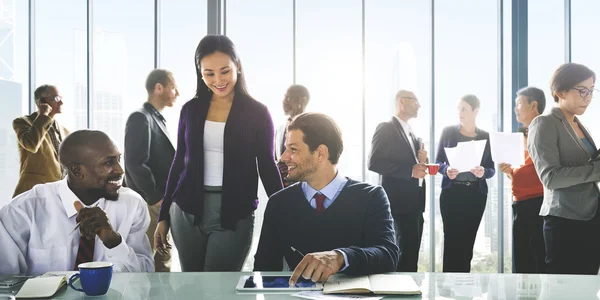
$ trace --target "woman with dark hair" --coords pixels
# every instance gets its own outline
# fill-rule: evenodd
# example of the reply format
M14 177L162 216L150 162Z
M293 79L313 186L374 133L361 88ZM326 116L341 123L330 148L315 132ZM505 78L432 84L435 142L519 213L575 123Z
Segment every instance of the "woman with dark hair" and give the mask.
M471 262L476 235L485 209L488 191L486 180L494 176L495 172L494 164L492 160L489 142L489 133L476 127L476 118L479 112L480 100L474 95L464 95L458 105L460 124L446 127L443 131L438 146L436 161L440 166L439 172L444 176L441 184L440 207L444 229L443 272L470 272ZM481 163L468 172L460 172L450 166L444 148L456 147L459 142L465 142L475 140L487 140Z
M600 236L599 191L596 185L600 180L600 164L597 148L589 132L577 117L585 112L593 97L596 76L594 72L585 66L573 63L562 64L555 72L551 80L550 89L556 105L549 114L534 118L529 127L528 149L536 170L544 187L544 198L540 212L544 219L543 231L546 253L546 269L548 273L567 274L597 274L600 266Z
M546 268L545 261L545 247L543 235L543 218L539 214L543 200L543 186L536 171L528 150L524 150L524 165L514 166L499 161L499 168L511 181L511 188L513 196L513 273L545 273ZM521 89L516 93L515 106L514 110L517 121L524 125L518 130L524 134L525 145L528 138L528 129L533 119L543 113L546 106L546 100L543 90L530 86Z
M273 155L274 126L267 108L248 94L242 66L232 41L226 36L208 35L200 41L195 54L195 62L197 77L197 89L195 97L182 107L179 123L177 149L169 174L154 241L156 247L159 251L170 247L165 235L171 229L175 245L178 250L182 271L240 271L250 248L254 224L254 213L257 203L258 173L269 196L282 188L282 183Z
M291 85L288 89L284 97L283 104L283 108L284 112L287 117L286 123L281 126L276 130L275 147L275 155L280 172L283 180L284 186L288 186L292 183L286 178L287 174L287 165L279 160L286 149L285 145L287 129L287 126L294 117L304 112L310 99L310 95L308 89L302 85Z

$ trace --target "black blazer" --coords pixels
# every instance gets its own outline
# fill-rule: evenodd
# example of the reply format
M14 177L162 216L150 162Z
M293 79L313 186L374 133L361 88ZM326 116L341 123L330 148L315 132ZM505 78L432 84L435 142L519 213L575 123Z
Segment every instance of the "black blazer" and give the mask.
M424 180L422 187L418 187L419 180L412 177L412 167L418 163L409 142L410 136L406 136L402 126L394 116L392 120L379 124L373 136L371 153L369 159L369 170L380 174L380 183L386 192L390 202L392 215L396 215L412 213L420 213L424 211L425 207L425 194L420 191L426 187ZM419 146L420 139L414 141L416 149Z
M174 156L175 150L166 127L162 120L162 116L150 103L146 102L143 107L130 115L126 123L125 136L124 156L125 164L125 177L126 185L141 195L149 205L154 205L163 198L167 179Z

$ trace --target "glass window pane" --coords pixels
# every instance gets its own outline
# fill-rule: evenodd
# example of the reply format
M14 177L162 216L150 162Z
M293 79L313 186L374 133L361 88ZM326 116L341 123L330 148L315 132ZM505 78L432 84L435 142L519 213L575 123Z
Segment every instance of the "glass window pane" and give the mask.
M28 1L5 1L0 3L0 9L3 13L0 17L0 92L3 96L4 105L0 115L3 122L0 123L0 208L7 204L12 197L14 190L19 178L19 157L16 138L12 125L12 120L28 113L29 107L29 88L28 81L29 71L28 32L29 26Z
M464 94L475 94L482 102L476 126L489 132L496 129L499 116L497 112L498 78L497 58L498 54L497 29L497 4L492 1L463 0L459 1L435 1L435 119L435 141L438 143L443 127L458 124L457 103ZM498 232L497 228L498 208L497 178L493 177L488 183L489 190L486 209L480 224L474 247L474 253L471 265L471 272L497 272ZM436 249L443 249L443 224L438 210L436 210L436 238ZM435 197L439 204L440 185L437 184ZM440 251L436 261L441 262L442 256ZM436 271L443 270L436 264Z
M259 1L229 0L227 2L226 33L233 41L240 57L247 81L249 92L254 98L266 105L269 109L276 127L285 122L282 107L283 96L288 88L293 82L293 2L289 0L267 0ZM261 184L259 191L259 206L256 213L255 228L250 253L243 267L243 271L252 271L254 262L254 255L258 244L267 197ZM258 40L256 33L261 32L268 28L268 37ZM313 92L308 85L311 94Z
M338 165L339 169L344 175L357 179L362 179L362 164L357 161L363 156L362 145L362 63L362 9L360 0L332 0L328 1L310 0L296 1L297 9L297 47L296 52L297 72L296 83L304 85L310 90L311 98L308 110L322 112L332 117L341 127L344 143L344 150Z
M597 18L600 13L600 2L593 0L580 0L571 2L572 16L571 22L572 28L572 42L571 46L573 62L584 64L595 72L599 77L600 73L600 41L597 37L597 29L600 28L600 19ZM597 116L600 111L600 105L597 100L600 99L600 93L596 91L592 102L585 114L581 116L582 122L589 130L597 145L600 140L600 121ZM596 80L596 88L599 89L600 85Z
M565 62L564 15L564 0L528 0L528 85L540 88L545 92L548 103L544 112L547 112L553 107L550 93L549 84L552 75L558 66ZM573 1L574 4L579 1Z
M425 149L431 155L436 153L430 149L431 71L430 31L431 15L430 3L426 1L419 2L409 1L386 0L388 1L366 2L365 15L366 43L366 97L368 105L366 107L366 159L368 159L371 148L371 140L378 123L389 121L395 113L395 93L401 89L413 91L418 99L421 106L418 117L409 122L416 135L424 141ZM431 204L429 197L429 188L426 188L426 210L423 215L425 220L419 256L419 272L429 271L430 260L430 235L429 224ZM379 174L369 171L365 180L373 184L379 184ZM427 177L427 184L438 184L442 176ZM403 16L398 18L398 12Z
M35 82L36 86L32 89L44 84L55 85L63 97L62 114L57 116L57 120L71 131L87 127L87 98L86 94L87 78L87 43L86 38L87 18L86 1L58 0L56 1L35 1L35 8Z
M512 16L510 12L512 11L512 1L504 1L504 57L504 81L503 92L504 132L512 132L512 117L514 113L512 106L515 97L512 93ZM505 273L512 273L512 265L512 205L513 199L510 179L503 175L498 171L499 176L503 176L504 192L503 202L504 208L504 270Z
M125 123L129 114L140 107L147 99L145 84L146 77L153 68L154 62L154 0L129 1L103 0L94 2L93 28L94 32L93 47L93 94L90 111L92 128L104 131L112 137L122 152Z
M179 113L182 105L186 102L194 97L196 90L196 75L194 63L194 57L196 48L201 38L205 36L207 32L207 0L196 1L184 0L170 0L168 1L162 1L160 7L160 52L159 67L171 71L176 81L180 95L177 100L173 108L166 108L162 113L167 120L167 126L173 142L177 143L177 132Z

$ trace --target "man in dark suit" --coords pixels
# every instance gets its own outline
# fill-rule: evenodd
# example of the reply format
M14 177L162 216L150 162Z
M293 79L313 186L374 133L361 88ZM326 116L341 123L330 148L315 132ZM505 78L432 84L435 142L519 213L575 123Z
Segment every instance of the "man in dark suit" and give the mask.
M160 207L164 195L166 182L175 151L166 126L166 121L161 113L165 107L172 107L176 99L179 95L175 81L171 72L160 69L155 69L149 75L146 82L146 89L148 93L148 100L141 109L131 114L126 122L124 155L125 165L125 177L127 186L140 194L147 202L151 218L151 222L147 232L149 239L153 241ZM156 272L170 272L171 254L168 250L166 254L156 251L154 255Z
M420 106L417 97L410 91L400 90L396 95L396 111L394 117L389 121L379 124L372 139L372 148L369 160L369 169L381 175L381 184L389 198L396 231L398 245L400 249L400 258L397 268L397 272L416 272L423 227L423 214L425 206L425 184L427 153L424 149L421 139L416 137L407 123L409 119L417 117Z

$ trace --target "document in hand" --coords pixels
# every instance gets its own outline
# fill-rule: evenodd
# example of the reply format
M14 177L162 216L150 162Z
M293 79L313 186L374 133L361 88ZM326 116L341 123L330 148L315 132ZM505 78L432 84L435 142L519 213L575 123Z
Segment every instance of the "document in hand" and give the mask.
M511 164L514 168L525 164L525 160L524 155L525 145L523 133L517 132L518 133L498 132L490 132L490 142L492 158L496 163L504 163Z
M324 285L323 294L333 294L337 293L344 294L362 294L366 293L381 294L415 295L422 294L419 287L411 276L407 275L381 274L377 274L375 275L356 277L350 277L343 275L335 275L329 278L329 279Z
M459 170L459 172L467 172L477 166L480 166L482 161L483 155L487 141L485 140L476 140L478 141L458 142L456 147L450 148L444 147L445 151L448 162L451 167Z
M45 274L38 277L28 279L23 285L16 296L18 298L46 298L51 297L66 284L69 276L77 272L50 272Z

